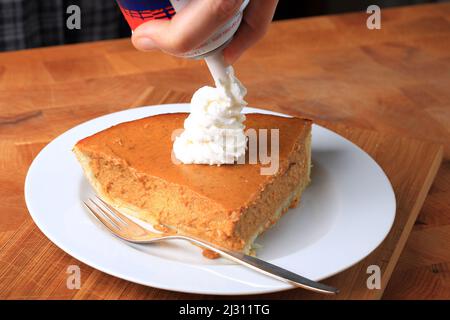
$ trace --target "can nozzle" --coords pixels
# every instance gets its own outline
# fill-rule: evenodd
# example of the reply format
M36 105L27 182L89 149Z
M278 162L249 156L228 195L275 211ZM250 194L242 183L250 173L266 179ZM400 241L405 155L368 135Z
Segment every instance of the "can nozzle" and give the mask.
M204 58L205 61L215 82L216 86L220 85L220 83L224 83L226 80L228 76L228 72L227 71L229 67L229 65L225 62L222 51L220 50L221 51L217 51L210 55Z

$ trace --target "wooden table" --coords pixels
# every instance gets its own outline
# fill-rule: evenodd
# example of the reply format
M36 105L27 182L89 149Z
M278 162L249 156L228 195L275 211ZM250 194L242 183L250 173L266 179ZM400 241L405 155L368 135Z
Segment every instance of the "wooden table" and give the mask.
M382 30L367 30L365 22L367 14L359 13L285 21L274 23L265 39L247 53L235 66L238 74L249 90L248 100L251 105L312 118L319 123L339 132L361 146L379 162L392 182L396 193L398 209L395 225L385 242L374 253L357 265L327 281L344 289L340 298L374 299L450 298L450 3L382 10ZM154 299L181 298L205 299L209 297L175 293L137 285L104 274L77 261L51 243L32 222L24 203L23 184L28 166L41 148L59 134L75 125L102 114L140 105L188 101L195 89L211 81L206 68L201 62L174 58L157 52L141 54L131 47L129 40L119 40L5 53L0 55L0 298L76 298L150 298ZM365 287L366 267L374 262L382 267L382 290L369 290ZM70 290L66 288L67 265L79 264L82 274L81 290ZM301 290L291 290L286 292L268 295L261 298L320 298Z

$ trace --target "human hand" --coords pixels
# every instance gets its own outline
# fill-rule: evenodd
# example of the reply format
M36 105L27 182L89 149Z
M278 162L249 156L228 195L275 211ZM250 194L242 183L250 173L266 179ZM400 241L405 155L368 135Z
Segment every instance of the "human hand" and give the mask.
M133 45L138 49L144 51L158 49L176 55L189 51L197 47L207 40L213 33L237 12L242 4L243 0L192 0L181 12L176 14L171 20L154 20L146 22L135 29L132 38ZM272 20L278 0L251 0L246 9L240 26L232 40L223 51L225 60L229 64L233 64L247 49L253 45L265 35Z

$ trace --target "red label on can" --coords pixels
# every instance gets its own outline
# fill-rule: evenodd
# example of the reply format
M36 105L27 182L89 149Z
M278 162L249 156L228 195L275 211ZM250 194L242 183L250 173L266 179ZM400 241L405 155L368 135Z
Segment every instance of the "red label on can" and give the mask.
M129 25L132 30L136 29L139 25L146 21L158 19L170 19L176 14L175 10L171 4L169 0L116 0L123 14Z

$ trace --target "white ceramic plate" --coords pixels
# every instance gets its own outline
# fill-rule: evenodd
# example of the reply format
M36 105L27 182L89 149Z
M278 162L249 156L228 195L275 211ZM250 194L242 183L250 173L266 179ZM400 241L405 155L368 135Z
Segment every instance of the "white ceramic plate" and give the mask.
M230 295L269 293L293 288L293 287L222 259L210 260L203 258L198 248L183 242L174 242L143 246L128 244L114 237L86 212L82 202L92 191L71 151L75 143L81 139L118 123L157 114L189 111L189 104L169 104L127 110L99 117L69 130L54 140L43 149L32 163L25 181L25 197L30 214L43 233L60 248L77 259L95 268L112 275L141 284L170 290L194 293ZM395 197L391 185L383 171L370 156L349 141L327 129L313 125L312 155L313 159L312 183L305 192L298 208L289 210L280 222L256 241L262 246L257 255L263 259L314 280L320 280L333 275L353 265L364 258L378 246L389 232L395 217ZM258 113L279 114L260 109L246 108L247 113Z

